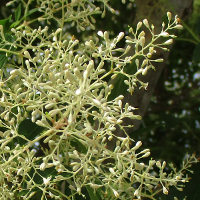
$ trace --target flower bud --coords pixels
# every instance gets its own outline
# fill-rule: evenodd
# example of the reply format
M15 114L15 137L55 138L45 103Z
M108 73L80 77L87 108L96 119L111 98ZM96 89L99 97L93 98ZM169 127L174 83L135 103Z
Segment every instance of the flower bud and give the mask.
M51 110L49 113L50 116L53 117L59 113L60 111L60 109L54 109L56 110Z
M28 51L24 51L24 54L26 58L31 59L31 57Z
M165 60L161 58L159 59L154 60L154 62L163 62Z
M105 36L104 35L102 31L98 31L97 34L101 37Z
M173 39L170 39L168 40L162 44L166 45L171 45L173 43Z
M163 37L169 37L169 33L165 32L161 32L159 35Z
M149 24L147 19L145 19L144 18L143 23L147 28L149 28Z
M45 186L49 185L50 183L51 177L45 178L43 176L43 182Z
M119 193L115 190L113 188L113 192L116 198L120 197L119 196Z
M142 36L139 41L139 43L143 48L145 44L145 38L146 37Z
M131 150L134 151L136 150L142 146L142 142L140 141L139 140L136 144Z
M92 99L93 103L98 106L101 106L101 102L100 101L96 99Z
M168 189L167 191L166 187L163 186L163 194L167 195L168 193Z
M109 34L106 30L103 35L103 36L106 42L107 41L109 40Z
M180 30L184 29L182 28L184 27L180 24L177 25L173 28Z
M120 32L118 36L117 37L117 42L119 42L124 36L124 32Z
M167 16L169 21L171 20L172 16L171 12L167 12Z
M47 103L49 104L45 105L45 109L49 109L53 108L56 104L57 103Z
M40 170L43 171L44 171L46 167L46 163L42 163L40 166Z
M109 168L110 173L114 174L115 172L113 168Z
M140 22L137 23L137 27L136 30L139 30L141 28L142 24L141 20Z

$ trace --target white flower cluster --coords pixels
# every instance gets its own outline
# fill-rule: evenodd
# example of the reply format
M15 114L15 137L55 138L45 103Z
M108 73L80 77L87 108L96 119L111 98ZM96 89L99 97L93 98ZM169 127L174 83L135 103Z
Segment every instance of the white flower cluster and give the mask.
M65 31L68 23L76 24L83 31L85 26L94 26L90 21L95 21L92 15L99 13L100 9L96 8L92 1L88 0L83 1L75 0L70 2L66 1L31 0L25 6L28 11L30 2L37 3L39 10L43 14L39 19L42 25L37 28L32 28L33 19L11 30L15 41L9 42L3 36L1 42L12 46L17 51L4 49L6 53L12 54L4 70L0 70L0 131L0 158L0 199L12 199L20 192L22 199L31 199L41 189L43 199L50 197L54 199L73 199L76 194L84 196L83 187L93 191L104 199L123 199L130 200L136 197L140 199L144 197L153 199L157 192L156 187L161 184L164 195L168 193L169 186L179 187L180 183L188 180L182 176L182 171L166 174L164 170L166 164L150 160L144 164L144 159L150 156L150 149L140 150L142 141L135 142L124 132L125 137L119 137L116 133L116 128L124 129L123 118L140 119L140 116L134 114L134 108L127 104L123 106L121 95L112 100L108 98L113 88L105 79L111 76L113 80L118 74L122 74L128 78L125 82L129 87L128 92L133 92L137 81L146 89L147 83L140 82L138 75L145 75L149 69L153 67L153 62L163 62L162 58L158 59L152 59L152 55L156 53L157 47L165 50L175 36L169 33L170 29L179 28L177 17L172 22L170 13L168 13L169 24L164 25L160 34L154 34L154 27L149 25L148 21L139 22L135 31L130 27L130 36L126 36L127 47L123 48L118 47L119 40L124 39L125 35L122 31L116 38L110 38L108 31L98 31L99 43L89 40L83 42L76 39ZM29 132L35 136L23 134L19 131L22 123L26 120L43 130L39 132ZM138 71L134 74L128 74L124 70L127 64L135 61ZM49 30L50 26L41 27L46 19L50 25L52 17L56 21L58 28L53 32ZM146 27L152 35L152 40L147 44L142 26ZM109 141L114 141L115 147L113 151L109 148ZM126 56L132 47L134 51L132 56ZM47 147L38 149L37 144L42 145L42 141ZM155 172L153 165L159 169L159 173ZM101 0L102 3L108 7L107 1ZM162 42L157 42L160 38L167 38ZM43 154L36 156L40 149ZM110 66L109 70L105 70L105 66ZM8 5L21 1L17 0Z

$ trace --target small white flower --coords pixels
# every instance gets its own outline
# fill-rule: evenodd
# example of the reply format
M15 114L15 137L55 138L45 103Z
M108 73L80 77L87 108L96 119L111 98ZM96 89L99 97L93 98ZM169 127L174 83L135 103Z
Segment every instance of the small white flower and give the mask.
M82 93L81 92L80 88L76 90L75 94L78 96Z
M102 31L98 31L97 34L101 37L105 36L104 35Z
M147 19L145 19L144 18L143 23L147 28L149 28L149 24Z
M163 186L163 194L167 195L168 193L168 189L167 191L166 187Z
M149 157L150 153L151 152L149 152L145 153L142 157L144 158L145 157Z
M113 192L116 198L117 197L118 198L119 197L119 193L115 190L113 188Z
M139 148L142 144L142 142L140 141L138 141L135 146L134 148L135 150Z
M113 138L113 136L109 136L108 139L110 142Z
M165 60L161 58L159 59L154 60L154 62L163 62Z
M109 170L113 175L115 172L113 168L109 168Z
M128 111L136 110L135 109L135 108L131 106L128 106Z
M103 186L101 185L90 183L89 184L92 188L97 189Z
M99 100L95 99L92 100L95 105L100 106L101 106L101 104Z
M166 32L162 32L161 34L160 32L160 36L164 37L168 37L169 35L170 34Z
M44 164L43 162L40 166L40 170L43 171L45 170L46 166L45 162Z
M173 28L180 30L184 29L183 28L183 26L179 24L177 25Z
M112 42L110 45L111 49L115 48L116 44Z
M17 69L13 69L15 70L10 71L10 75L13 75L14 76L18 74L19 72L19 70Z
M164 41L164 45L169 45L173 43L173 39L170 39L165 42Z
M134 196L138 196L139 193L139 189L137 189L136 191L135 189Z
M55 42L57 41L57 37L55 35L53 38L54 43Z
M138 21L137 28L135 29L139 30L141 28L142 24L141 20L139 23Z
M30 59L31 57L28 51L24 51L24 53L25 57Z
M171 12L167 12L167 16L169 21L171 20L172 16Z
M43 178L43 182L45 186L49 185L50 183L51 177L47 177L49 178Z
M117 37L117 41L120 41L124 36L124 32L120 32L118 36Z

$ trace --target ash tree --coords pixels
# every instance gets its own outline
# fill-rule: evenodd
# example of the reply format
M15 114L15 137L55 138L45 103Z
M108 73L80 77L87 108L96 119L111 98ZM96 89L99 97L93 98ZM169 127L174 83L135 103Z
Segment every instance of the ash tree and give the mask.
M166 167L166 162L157 161L150 157L150 149L142 149L142 141L135 141L125 131L132 126L122 124L125 118L134 119L142 119L139 115L134 114L135 108L123 102L123 95L112 98L111 94L114 87L113 81L119 74L125 77L124 83L127 87L127 91L133 95L136 87L147 89L148 83L141 81L140 77L145 75L157 63L163 62L163 58L153 58L158 50L167 51L175 36L173 30L182 28L177 16L173 17L171 13L167 12L167 21L163 22L159 31L145 19L137 23L135 28L129 27L127 33L122 30L116 36L112 36L109 31L95 30L95 23L99 16L104 17L107 12L118 14L109 4L109 0L100 0L96 1L84 0L14 0L6 3L7 9L12 14L7 18L0 20L0 142L0 199L11 199L90 199L94 200L113 199L131 200L136 199L158 199L160 193L168 194L168 190L173 186L180 190L189 179L186 172L193 162L197 161L194 156L188 156L180 170L175 169L172 164ZM134 73L126 69L130 63L134 63ZM123 132L123 136L118 134L118 128ZM151 40L146 40L146 34L150 35ZM122 0L122 4L129 3ZM134 4L130 1L129 6Z

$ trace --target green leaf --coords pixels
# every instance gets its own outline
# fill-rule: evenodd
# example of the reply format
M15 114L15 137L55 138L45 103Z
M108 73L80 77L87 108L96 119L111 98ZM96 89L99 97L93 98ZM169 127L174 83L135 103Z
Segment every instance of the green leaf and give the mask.
M126 77L124 75L120 74L119 74L113 82L114 86L113 91L112 89L110 96L109 94L108 100L111 100L115 98L120 95L126 95L128 86L124 84L124 81Z
M38 8L33 8L35 9L32 9L28 11L26 16L24 17L26 17L38 11Z
M4 19L0 20L0 25L5 26L6 24L7 23L8 23L10 18L6 18L8 19Z
M43 131L44 131L44 127L41 127L34 123L29 119L26 119L20 123L19 126L18 130L18 134L24 135L27 139L32 140Z
M20 23L20 21L14 21L16 22L12 23L11 28L13 28L19 25Z
M12 43L12 41L13 43L15 39L14 38L10 33L10 29L11 21L12 16L11 15L6 19L4 19L0 20L0 25L4 26L3 27L4 35L6 40ZM0 52L0 70L3 66L4 67L8 60L9 54L6 56L6 53L1 51ZM5 49L13 50L14 52L14 47L10 47L10 45L1 44L0 47L0 48Z
M10 28L13 28L17 26L28 16L38 11L38 8L35 8L29 11L28 12L27 14L20 19L17 20L11 24ZM20 13L20 15L21 15L21 14Z
M5 52L1 51L0 52L0 69L4 67L5 67L5 66L7 62L9 57L10 57L11 53L7 53L7 56ZM15 41L15 39L9 32L5 32L4 34L6 41L10 42L11 43ZM11 50L12 51L16 51L16 50L15 48L10 46L11 45L0 45L0 48L5 49Z
M0 20L0 25L2 25L4 29L4 33L6 33L9 29L11 21L12 16L11 14L8 18Z
M16 192L16 198L17 196L16 200L20 200L22 196L24 196L28 194L30 195L32 192L36 192L35 193L31 198L31 200L36 200L40 199L42 195L42 191L38 188L37 187L30 189L32 190L28 189L25 188L27 188L27 184L23 184L21 185L23 189L20 191Z
M0 25L5 26L6 22L7 24L8 19L3 19L1 20L0 21Z
M6 62L7 64L8 59L5 54L4 54L0 52L0 70L4 65L5 67Z
M11 24L10 28L13 28L19 25L25 18L34 13L38 11L38 8L34 8L34 9L28 11L28 13L20 19L17 20ZM20 15L21 17L21 14Z
M90 197L90 200L100 200L101 199L97 191L94 191L90 186L86 186L86 188Z
M77 151L81 153L86 153L87 151L87 149L79 140L74 138L74 139L71 140L71 145L76 148Z
M21 5L20 3L15 12L15 21L18 21L20 19L21 15Z

